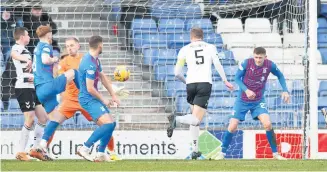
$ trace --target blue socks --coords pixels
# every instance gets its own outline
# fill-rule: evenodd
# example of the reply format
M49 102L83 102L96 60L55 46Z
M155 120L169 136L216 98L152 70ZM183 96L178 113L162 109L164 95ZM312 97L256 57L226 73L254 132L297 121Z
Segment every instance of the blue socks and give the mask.
M46 126L44 130L44 133L42 139L46 140L47 142L50 138L54 133L59 124L58 122L54 121L50 121Z
M116 125L116 122L114 122L113 125L113 129L104 135L100 140L100 142L98 152L102 152L104 153L107 146L109 142L113 132ZM107 125L106 123L105 125ZM112 125L111 123L110 125Z
M84 144L85 146L89 148L95 143L99 140L101 139L100 145L99 148L99 152L104 152L105 148L107 145L111 137L111 136L116 124L114 123L107 123L109 124L104 124L96 129L89 138ZM104 144L104 148L102 148L103 146ZM104 149L103 150L103 151L100 150Z
M277 151L277 146L275 134L273 129L269 130L271 131L266 131L266 135L271 148L273 153L276 153Z
M79 78L78 71L74 69L75 76L74 77L74 82L77 88L80 89Z
M232 133L227 130L224 134L223 138L222 151L223 153L227 153L226 152L232 140L233 134L234 133Z

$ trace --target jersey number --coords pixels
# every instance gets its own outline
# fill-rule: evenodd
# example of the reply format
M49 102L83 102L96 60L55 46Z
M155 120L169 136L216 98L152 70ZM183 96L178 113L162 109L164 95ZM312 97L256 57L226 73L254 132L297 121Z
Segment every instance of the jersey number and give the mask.
M199 56L198 53L198 52L202 52L204 50L202 49L198 50L195 50L196 63L197 65L204 64L204 57L203 56Z

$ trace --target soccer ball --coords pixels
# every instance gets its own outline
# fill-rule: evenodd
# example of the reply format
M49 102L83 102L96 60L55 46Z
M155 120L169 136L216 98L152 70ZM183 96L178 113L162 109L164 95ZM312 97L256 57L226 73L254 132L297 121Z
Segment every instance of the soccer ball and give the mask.
M114 79L117 81L123 82L128 80L130 76L130 71L125 67L127 66L117 66L114 72Z

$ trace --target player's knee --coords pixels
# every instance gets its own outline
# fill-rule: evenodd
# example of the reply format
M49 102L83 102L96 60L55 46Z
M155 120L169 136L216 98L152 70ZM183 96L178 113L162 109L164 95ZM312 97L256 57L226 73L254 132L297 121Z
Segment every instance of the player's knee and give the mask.
M25 116L25 122L24 123L26 126L31 128L32 127L34 123L34 119L35 113L31 111L29 112L24 112Z
M263 126L265 130L271 130L272 129L272 125L270 121L265 121L267 122L263 122Z
M231 118L230 121L228 128L228 131L231 132L235 132L237 130L238 124L239 121L237 119Z

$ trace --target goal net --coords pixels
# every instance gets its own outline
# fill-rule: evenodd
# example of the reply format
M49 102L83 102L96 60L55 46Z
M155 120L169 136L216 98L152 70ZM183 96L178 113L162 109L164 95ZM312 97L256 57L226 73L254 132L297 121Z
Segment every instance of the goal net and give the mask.
M228 91L217 72L213 70L213 87L207 113L200 126L199 147L203 159L214 158L214 154L221 151L223 133L227 128L230 115L239 89L234 79L238 66L243 60L252 56L254 47L264 47L267 51L267 58L275 62L284 74L292 102L288 104L283 103L281 97L282 89L276 77L271 74L267 80L265 96L266 103L261 105L269 110L272 125L276 133L278 151L286 158L304 158L304 150L307 146L304 133L309 111L308 82L308 36L309 26L307 1L290 0L286 1L278 0L99 0L95 1L85 0L45 0L41 1L29 0L9 0L2 3L2 13L11 13L10 19L2 22L7 24L5 28L1 28L2 63L1 92L2 97L1 108L1 130L3 134L1 149L4 158L14 158L14 150L10 150L10 144L17 145L19 132L24 123L24 118L14 93L13 81L14 69L8 53L14 42L11 36L14 28L20 26L33 26L33 22L47 24L55 23L57 28L53 38L57 43L55 50L59 55L65 53L65 38L75 37L80 41L80 53L88 53L88 40L93 35L103 36L103 52L100 57L104 72L113 80L113 72L116 66L125 65L131 72L131 78L125 82L112 81L116 86L128 90L130 95L121 99L121 107L109 109L115 115L118 125L114 133L116 153L126 159L187 159L191 153L191 138L188 130L189 126L179 126L170 140L165 133L169 123L166 117L170 114L183 115L190 113L190 106L186 100L186 86L176 79L173 72L179 50L190 42L190 29L195 26L204 29L204 41L216 45L220 59L228 79L237 89L233 91ZM263 126L259 122L251 119L250 112L239 126L225 157L238 159L271 158L272 154ZM83 143L96 127L95 123L87 121L81 113L77 112L75 116L62 124L55 135L50 151L55 157L63 159L78 158L75 154L76 148ZM35 19L31 13L31 6L40 5L47 19ZM99 92L110 100L109 94L100 83ZM322 65L317 65L319 80L326 79L326 74L319 73ZM317 50L317 61L321 64L321 56ZM324 128L324 124L320 119L319 126Z

